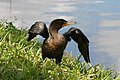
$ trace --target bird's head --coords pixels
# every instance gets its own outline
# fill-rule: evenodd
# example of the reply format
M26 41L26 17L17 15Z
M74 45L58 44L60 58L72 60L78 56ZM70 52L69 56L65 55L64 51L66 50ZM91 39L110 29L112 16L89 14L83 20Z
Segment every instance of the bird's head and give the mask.
M63 27L68 26L74 24L76 24L76 22L69 22L63 19L56 19L52 21L50 25L50 27L54 28L52 29L57 29L58 30L62 28Z

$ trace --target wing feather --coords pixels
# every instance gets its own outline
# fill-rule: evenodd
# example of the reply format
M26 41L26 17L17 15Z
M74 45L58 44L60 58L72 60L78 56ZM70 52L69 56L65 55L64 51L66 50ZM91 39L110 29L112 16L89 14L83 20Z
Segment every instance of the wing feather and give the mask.
M28 37L28 41L29 41L38 35L40 35L44 38L48 38L49 36L48 30L45 23L43 22L35 22L31 27L28 32L29 36Z
M84 58L87 63L90 63L89 52L89 40L87 38L80 29L76 28L72 28L68 30L69 31L64 34L67 40L68 39L71 37L78 45L78 48L81 53L82 54Z

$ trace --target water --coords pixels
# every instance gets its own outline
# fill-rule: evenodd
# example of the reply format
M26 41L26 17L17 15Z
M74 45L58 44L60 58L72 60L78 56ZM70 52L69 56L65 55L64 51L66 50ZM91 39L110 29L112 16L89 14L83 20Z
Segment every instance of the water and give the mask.
M120 35L119 37L120 31L120 0L75 0L30 0L0 0L0 18L7 18L9 22L10 21L14 22L14 26L15 25L19 28L20 26L24 26L24 28L28 28L29 29L32 24L36 21L43 21L48 25L54 19L59 18L63 18L69 21L75 21L78 23L69 27L68 27L61 30L62 33L69 29L71 27L77 27L81 29L88 38L90 41L90 55L92 64L95 64L93 65L100 63L106 66L115 65L115 69L119 71L120 73L120 57L119 59L120 53ZM67 45L66 51L71 51L75 54L73 55L78 55L80 54L77 48L77 45L74 44L76 43L72 41L68 46ZM11 4L9 3L12 2Z

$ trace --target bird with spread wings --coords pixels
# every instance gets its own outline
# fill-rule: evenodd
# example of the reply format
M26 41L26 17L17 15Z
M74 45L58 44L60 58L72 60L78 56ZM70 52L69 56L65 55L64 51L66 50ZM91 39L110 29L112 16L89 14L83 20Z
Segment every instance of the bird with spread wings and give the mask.
M89 50L89 40L87 38L80 29L73 27L68 30L68 31L63 34L60 34L59 31L61 28L68 26L72 24L74 24L77 22L69 22L63 19L56 19L52 21L49 27L49 29L47 28L45 23L41 21L42 22L35 22L35 24L33 24L29 30L28 35L29 33L28 40L29 41L38 35L41 35L44 39L45 37L42 47L42 55L43 61L46 57L51 58L55 58L56 60L56 64L60 63L61 62L64 50L65 49L68 42L72 40L70 39L72 39L77 43L79 51L80 51L83 56L83 57L87 63L90 63Z

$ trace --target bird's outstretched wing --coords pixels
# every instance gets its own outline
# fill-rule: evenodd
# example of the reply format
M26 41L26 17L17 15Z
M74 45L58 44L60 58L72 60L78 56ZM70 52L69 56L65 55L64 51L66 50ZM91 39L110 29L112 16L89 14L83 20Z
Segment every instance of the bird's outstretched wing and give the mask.
M90 63L90 58L89 58L89 41L86 36L83 34L83 32L79 29L78 28L71 28L67 32L63 34L65 37L67 41L70 41L71 38L78 44L78 48L80 52L80 51L84 58L87 63ZM70 37L72 37L70 38Z
M29 33L28 40L29 41L38 35L40 35L44 38L48 38L49 36L48 30L45 23L43 22L35 22L31 27L29 30L28 35Z

